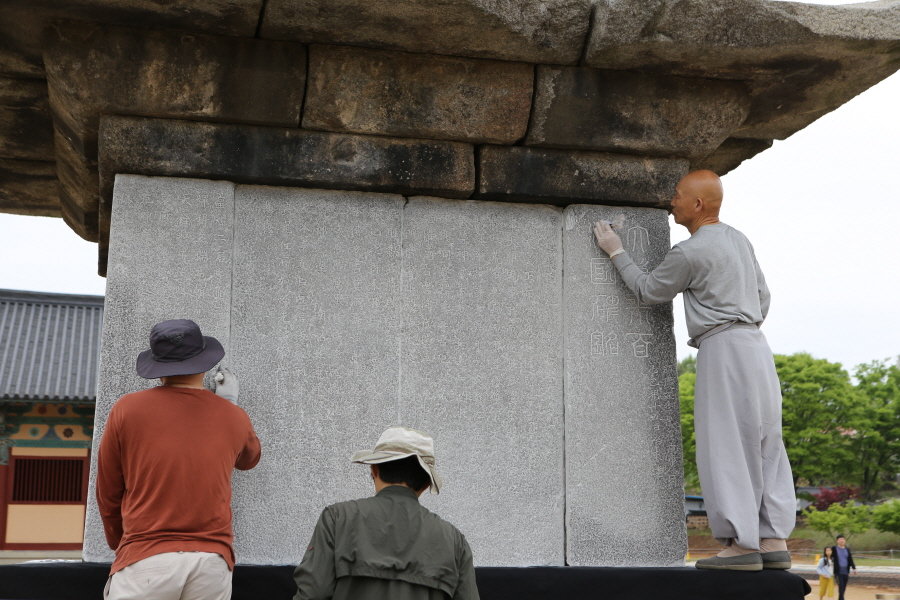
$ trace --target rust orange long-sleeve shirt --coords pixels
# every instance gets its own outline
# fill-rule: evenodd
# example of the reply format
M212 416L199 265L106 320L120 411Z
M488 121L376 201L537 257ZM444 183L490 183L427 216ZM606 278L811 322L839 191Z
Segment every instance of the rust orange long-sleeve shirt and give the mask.
M145 558L165 552L184 551L220 553L232 569L234 564L231 501L231 477L233 468L244 470L253 468L261 457L261 447L248 415L239 407L207 390L161 386L126 395L119 399L110 412L99 448L96 494L108 544L117 551L112 573Z

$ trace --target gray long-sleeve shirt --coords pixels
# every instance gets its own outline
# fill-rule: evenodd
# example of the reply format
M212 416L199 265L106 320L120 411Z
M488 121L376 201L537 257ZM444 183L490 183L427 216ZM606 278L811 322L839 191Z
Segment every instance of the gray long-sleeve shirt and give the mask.
M407 487L392 485L383 489L374 497L331 505L324 510L316 526L309 546L293 577L299 588L293 600L362 600L384 598L395 600L479 600L472 554L464 536L452 525L421 506L415 493Z
M716 326L731 322L739 322L761 324L769 311L770 295L750 242L741 232L721 222L700 227L690 238L675 245L660 264L650 273L646 273L626 254L619 255L613 261L628 288L645 304L658 304L672 300L676 294L682 292L688 333L694 339Z

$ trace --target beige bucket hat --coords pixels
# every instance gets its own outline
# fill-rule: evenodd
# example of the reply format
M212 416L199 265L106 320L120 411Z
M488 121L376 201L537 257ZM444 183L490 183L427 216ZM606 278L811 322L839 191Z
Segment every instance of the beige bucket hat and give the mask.
M374 449L355 452L351 458L351 462L363 464L378 464L398 460L412 456L416 456L420 465L428 474L431 481L431 492L438 494L442 483L435 467L434 446L433 438L422 432L402 426L393 426L384 431L379 438Z

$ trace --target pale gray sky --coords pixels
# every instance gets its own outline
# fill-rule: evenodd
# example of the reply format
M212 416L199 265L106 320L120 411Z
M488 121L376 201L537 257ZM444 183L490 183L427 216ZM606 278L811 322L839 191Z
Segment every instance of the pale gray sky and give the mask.
M725 193L722 220L743 231L753 243L774 298L764 330L775 353L805 352L852 367L856 364L900 355L900 272L897 265L900 256L900 72L758 156L724 177ZM106 281L96 275L97 247L74 234L60 219L0 214L0 288L103 295ZM694 352L687 345L680 297L675 308L679 358ZM687 231L672 222L672 243L685 239Z

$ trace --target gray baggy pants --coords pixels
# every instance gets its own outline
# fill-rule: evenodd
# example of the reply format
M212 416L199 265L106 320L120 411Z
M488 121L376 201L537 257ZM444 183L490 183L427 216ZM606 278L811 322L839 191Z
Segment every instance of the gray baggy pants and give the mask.
M754 326L737 326L702 339L697 356L695 398L695 425L697 466L712 534L722 542L732 537L739 546L758 550L760 538L787 538L795 525L796 502L791 469L782 439L781 394L772 354L764 335Z

